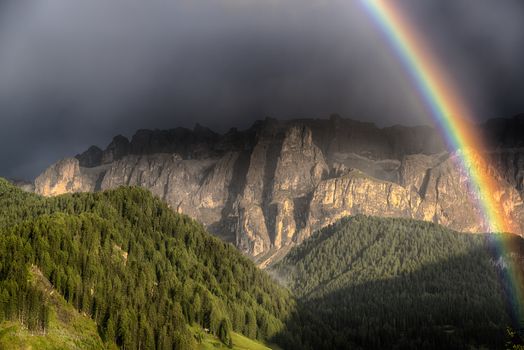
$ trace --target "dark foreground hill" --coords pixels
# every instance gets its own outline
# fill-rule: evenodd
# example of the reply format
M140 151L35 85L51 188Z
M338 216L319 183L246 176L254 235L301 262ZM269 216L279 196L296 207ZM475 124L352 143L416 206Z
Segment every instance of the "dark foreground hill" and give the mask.
M24 192L0 178L0 325L16 326L42 339L42 343L56 349L58 345L45 341L51 327L58 324L66 340L62 344L75 344L79 348L121 347L127 349L192 349L198 346L193 331L197 325L216 335L226 344L230 344L232 330L263 341L282 331L283 322L295 305L289 292L278 285L233 247L208 234L201 225L183 215L176 214L147 191L137 188L122 188L101 193L86 193L47 198ZM10 330L0 327L0 339Z
M356 348L439 349L504 348L506 328L511 322L505 301L505 293L499 278L505 260L490 253L494 236L461 234L430 223L401 219L383 219L359 216L345 219L320 231L290 252L272 271L289 285L299 299L300 311L288 322L286 332L279 337L287 349L352 349Z

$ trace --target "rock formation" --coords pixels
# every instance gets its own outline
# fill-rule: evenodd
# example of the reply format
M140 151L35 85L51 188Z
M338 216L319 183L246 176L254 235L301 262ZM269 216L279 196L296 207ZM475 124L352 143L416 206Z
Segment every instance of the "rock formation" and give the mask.
M98 191L125 185L136 185L146 187L176 210L187 214L204 223L211 230L263 264L280 255L318 229L334 222L343 216L355 214L412 218L436 222L460 231L483 232L487 230L475 198L476 192L470 185L457 162L458 152L470 152L466 150L447 152L438 134L430 127L401 127L379 128L374 125L333 116L329 119L307 119L280 121L268 118L243 131L232 129L222 136L198 125L192 130L181 128L164 131L139 130L130 141L122 136L117 136L104 151L94 145L81 155L60 161L50 167L34 181L35 192L48 196L71 192ZM523 124L521 116L513 119L489 121L485 127L486 133L494 142L487 157L492 161L482 169L491 175L497 185L497 197L517 233L524 234L524 160L523 137L513 131ZM511 134L506 145L502 133Z

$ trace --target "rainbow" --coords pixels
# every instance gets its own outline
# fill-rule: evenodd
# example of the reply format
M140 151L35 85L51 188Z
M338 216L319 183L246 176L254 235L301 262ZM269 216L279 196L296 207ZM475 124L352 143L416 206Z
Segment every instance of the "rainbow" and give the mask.
M470 191L477 200L481 214L479 218L489 232L516 232L500 200L501 192L492 176L487 173L487 163L481 152L486 148L472 124L468 121L472 120L464 104L444 73L435 62L428 49L399 9L392 0L360 0L366 11L382 31L398 56L425 103L432 118L440 129L449 148L456 151L458 162L462 171L467 175ZM510 289L508 293L514 320L520 328L524 319L524 279L517 268L508 268L504 277ZM500 254L511 251L510 242L506 235L493 235L494 249Z

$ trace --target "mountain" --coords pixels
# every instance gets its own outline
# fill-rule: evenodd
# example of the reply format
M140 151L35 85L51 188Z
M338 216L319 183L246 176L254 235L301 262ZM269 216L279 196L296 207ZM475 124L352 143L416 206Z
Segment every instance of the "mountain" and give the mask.
M473 159L481 159L475 150L456 150L447 153L438 132L430 127L397 127L379 128L374 125L333 116L329 119L301 119L282 121L268 118L243 131L233 129L221 135L199 125L192 130L181 128L169 130L139 130L130 140L122 136L116 136L105 150L94 146L73 158L64 159L52 165L34 180L35 193L49 196L74 192L92 192L114 188L123 185L135 185L147 188L177 211L200 221L212 232L226 241L234 243L240 250L264 266L284 255L294 245L302 241L316 231L348 215L362 214L386 217L404 217L434 222L462 232L485 232L488 228L481 218L477 202L457 161L459 152L471 152ZM524 118L518 116L511 119L494 119L477 127L492 141L486 157L491 161L481 165L483 171L491 175L497 188L497 197L516 233L524 234Z
M175 213L148 191L140 188L124 188L96 193L70 194L49 198L26 192L0 178L0 344L21 344L19 348L111 348L116 346L127 349L192 349L196 347L196 338L206 339L215 334L225 345L231 345L232 339L243 339L237 332L253 339L268 340L280 332L295 304L289 291L281 287L230 244L224 242L206 232L203 226L184 215Z
M359 216L344 219L321 230L289 252L285 258L271 268L272 273L291 288L298 298L301 311L288 320L284 333L279 336L281 344L287 349L382 349L431 349L504 348L506 329L512 322L507 310L504 273L511 266L524 267L524 240L515 236L514 251L499 255L494 248L499 235L474 235L458 233L431 223L402 219L389 219ZM508 264L510 258L515 264Z
M345 218L316 232L269 269L272 278L232 246L207 233L203 226L184 215L175 213L144 188L126 187L94 193L66 194L49 198L26 192L0 178L0 347L8 349L43 348L91 349L112 348L140 349L159 348L193 349L197 348L268 349L252 339L280 344L283 349L414 348L502 348L505 341L505 328L512 324L506 305L507 287L501 283L514 266L524 266L524 242L513 234L512 251L501 253L494 248L498 235L474 235L458 233L435 224L414 220L357 216Z

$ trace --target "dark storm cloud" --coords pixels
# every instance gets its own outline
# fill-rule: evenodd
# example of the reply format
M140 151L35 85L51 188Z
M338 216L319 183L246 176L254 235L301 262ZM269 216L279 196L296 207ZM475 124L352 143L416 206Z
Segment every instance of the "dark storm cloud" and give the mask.
M331 1L177 0L78 0L0 1L0 176L33 177L47 165L63 156L74 155L94 143L104 147L116 133L131 135L137 128L169 128L181 125L191 127L197 122L221 131L232 126L247 127L255 120L268 115L283 118L296 116L321 117L336 111L346 117L373 121L383 125L398 123L428 123L426 114L397 60L379 32L363 12L357 1ZM493 1L489 0L396 1L406 9L459 84L466 98L480 118L515 113L524 109L520 91L524 91L521 65L524 15L520 0Z
M520 0L493 1L489 0L462 0L422 1L411 0L402 2L410 11L411 17L433 47L441 63L448 69L464 98L468 101L474 115L481 119L503 116L507 117L524 111L524 66L521 61L524 54L524 2Z

